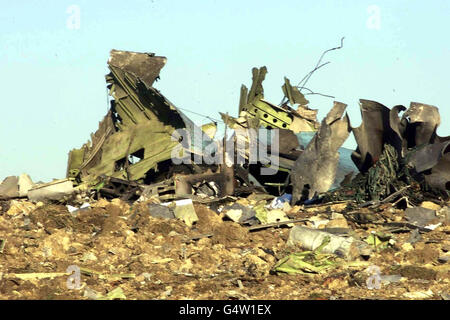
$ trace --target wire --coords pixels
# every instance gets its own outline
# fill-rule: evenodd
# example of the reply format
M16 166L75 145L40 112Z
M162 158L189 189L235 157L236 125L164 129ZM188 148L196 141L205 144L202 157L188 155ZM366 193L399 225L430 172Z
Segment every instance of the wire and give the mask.
M209 116L207 116L203 114L196 112L190 110L185 108L177 107L178 109L195 114L202 117L206 118L213 121L214 122L219 122L226 123L222 120L216 119Z

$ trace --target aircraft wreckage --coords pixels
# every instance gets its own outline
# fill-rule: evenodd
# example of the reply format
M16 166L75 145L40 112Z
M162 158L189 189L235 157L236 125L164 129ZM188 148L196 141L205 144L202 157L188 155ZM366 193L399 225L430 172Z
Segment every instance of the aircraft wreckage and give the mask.
M303 80L295 87L287 78L280 84L284 97L281 103L275 104L265 99L262 85L267 73L266 67L252 69L252 86L242 86L236 115L221 114L226 133L219 136L216 122L198 126L153 86L167 60L154 54L112 50L108 64L107 87L112 98L107 112L89 141L69 152L66 178L44 183L34 183L27 174L8 177L0 184L0 261L2 265L0 296L8 299L53 297L69 299L312 299L449 299L448 287L450 252L450 138L435 134L441 120L437 107L413 101L408 108L399 105L389 108L375 101L360 100L362 123L358 128L352 126L344 103L335 101L321 122L317 121L317 111L309 108ZM358 144L356 150L342 148L343 142L352 134ZM73 281L78 271L80 290L66 290Z
M231 134L220 139L215 139L216 123L198 126L153 86L166 62L166 58L154 54L112 50L108 62L110 72L106 77L107 86L113 99L109 110L88 142L78 149L71 150L68 157L67 178L46 184L30 186L28 192L38 200L48 198L55 186L71 184L95 190L103 197L120 197L125 200L134 200L143 195L156 196L162 199L192 198L199 200L260 192L275 195L292 194L291 204L308 201L355 199L360 202L381 200L392 195L401 195L412 191L411 185L447 197L450 190L450 137L439 137L435 132L440 123L438 107L412 101L409 108L399 105L390 109L376 101L360 100L362 123L358 128L352 128L344 103L336 102L320 124L317 120L317 110L310 109L304 94L286 78L282 87L286 102L276 105L265 100L262 83L267 73L266 67L254 68L251 88L242 85L237 118L221 113L222 119ZM9 177L7 183L0 184L0 195L4 198L19 196L19 179ZM340 147L352 132L358 146L355 151ZM257 134L263 129L270 134L263 136ZM21 188L20 196L25 195Z

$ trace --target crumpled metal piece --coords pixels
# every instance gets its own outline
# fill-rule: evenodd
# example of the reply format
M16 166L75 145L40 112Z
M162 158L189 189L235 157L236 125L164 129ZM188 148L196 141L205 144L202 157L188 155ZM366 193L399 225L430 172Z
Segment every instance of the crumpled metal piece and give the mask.
M432 187L442 190L450 191L450 142L446 147L446 148L442 150L440 159L436 165L431 169L431 174L425 175L425 181Z
M362 120L362 124L356 128L352 128L357 144L357 148L352 155L352 160L361 172L366 172L379 158L383 151L383 146L385 142L394 140L396 135L390 124L391 110L383 105L375 101L360 99L360 104Z
M417 149L409 156L409 164L415 167L416 171L420 173L425 171L431 169L438 164L440 160L446 153L450 152L450 142L438 142L436 143L430 144Z
M349 119L347 114L342 118L344 112L347 105L339 102L335 101L333 107L324 119L323 119L319 130L302 153L297 159L291 174L291 178L293 186L293 194L292 203L294 204L300 200L304 200L312 198L315 194L328 191L334 181L339 160L339 155L338 150L349 135L351 128Z
M418 173L423 173L426 181L428 185L434 188L442 190L450 191L450 141L445 142L438 142L426 145L414 151L409 157L409 164L415 168Z
M433 143L437 137L436 132L437 128L440 124L440 117L438 108L434 106L415 102L411 102L410 106L406 112L403 115L402 119L407 119L408 121L404 138L408 140L408 147L420 146L420 145L428 143Z
M285 77L285 82L282 87L282 88L284 94L288 99L291 105L299 104L303 106L308 104L309 102L299 90L297 87L291 85L289 79Z
M297 136L292 132L294 131L283 129L279 129L279 152L282 154L287 154L292 151L295 150L300 147L300 145Z

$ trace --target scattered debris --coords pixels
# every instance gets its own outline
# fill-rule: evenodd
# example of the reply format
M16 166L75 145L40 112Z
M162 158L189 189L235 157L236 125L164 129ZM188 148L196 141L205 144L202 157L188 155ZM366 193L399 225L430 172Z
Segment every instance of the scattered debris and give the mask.
M237 117L221 113L226 129L224 137L217 137L217 122L197 126L153 86L167 60L154 54L112 50L106 80L112 100L110 108L87 143L69 153L66 179L34 184L28 175L6 177L0 185L0 299L7 299L182 299L349 299L374 298L374 291L382 298L425 299L448 299L450 212L450 137L438 137L436 130L441 121L437 107L413 101L408 109L400 105L389 108L377 102L360 99L362 123L357 129L351 127L345 104L336 102L321 123L302 91L312 72L324 65L319 63L296 87L286 77L282 85L283 99L278 106L264 99L263 82L267 73L267 67L253 68L251 88L242 85ZM67 290L68 265L79 269L80 290ZM357 147L355 151L340 147L351 133L355 136Z

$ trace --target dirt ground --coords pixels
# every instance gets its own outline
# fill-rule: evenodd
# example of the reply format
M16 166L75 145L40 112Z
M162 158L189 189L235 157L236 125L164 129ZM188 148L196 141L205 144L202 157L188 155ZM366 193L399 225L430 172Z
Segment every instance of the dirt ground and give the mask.
M121 288L122 298L131 299L311 299L448 299L450 292L450 263L441 260L450 250L450 229L448 221L431 231L422 233L420 241L410 244L411 230L391 232L392 240L386 248L376 249L369 259L360 258L354 265L338 266L323 273L302 273L294 275L273 272L273 267L279 260L302 249L285 245L292 227L280 226L250 231L248 227L228 220L205 205L194 204L199 221L190 229L182 220L151 217L145 202L131 205L116 199L111 201L101 199L86 209L71 214L64 204L35 204L22 200L4 201L0 203L0 239L3 243L3 251L0 245L0 299L91 299L112 298L107 294ZM290 219L304 218L312 220L329 216L334 212L345 212L344 205L326 205L288 208L286 212ZM364 208L358 212L385 222L404 222L404 212L388 204L374 212ZM346 222L356 238L364 239L374 231L386 231L386 225L354 222L346 215ZM400 275L397 281L383 281L379 289L368 289L368 266L378 266L382 275ZM70 265L81 269L80 287L69 290L67 269ZM311 226L310 221L297 224ZM449 204L440 203L439 208Z

